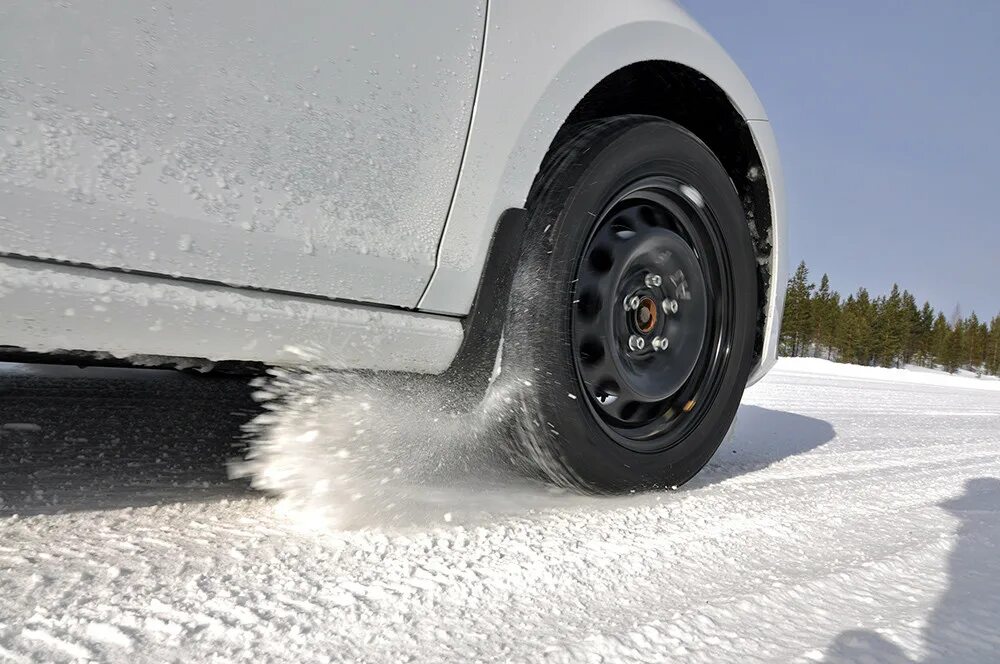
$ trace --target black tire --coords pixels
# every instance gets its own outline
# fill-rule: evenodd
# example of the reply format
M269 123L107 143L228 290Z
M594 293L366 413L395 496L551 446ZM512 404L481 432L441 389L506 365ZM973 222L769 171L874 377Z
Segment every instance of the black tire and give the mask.
M744 210L724 167L706 145L684 128L659 118L634 115L592 121L563 132L569 136L547 156L528 199L529 220L513 286L503 348L503 372L525 387L520 420L527 418L531 451L552 479L586 489L612 492L675 486L687 481L706 464L730 430L751 369L757 309L756 264ZM665 351L651 350L651 338L671 340ZM637 336L647 341L639 351ZM625 335L636 343L626 348Z

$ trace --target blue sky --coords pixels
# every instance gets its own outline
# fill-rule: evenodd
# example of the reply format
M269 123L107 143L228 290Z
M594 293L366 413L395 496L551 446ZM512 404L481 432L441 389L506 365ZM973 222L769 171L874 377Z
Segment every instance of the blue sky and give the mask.
M789 258L793 265L805 258L817 283L823 271L830 273L833 287L843 293L864 285L874 293L887 292L894 281L949 315L959 302L965 315L974 309L982 320L1000 312L1000 0L914 1L686 0L685 7L716 37L746 73L764 103L778 138L787 183L790 227Z

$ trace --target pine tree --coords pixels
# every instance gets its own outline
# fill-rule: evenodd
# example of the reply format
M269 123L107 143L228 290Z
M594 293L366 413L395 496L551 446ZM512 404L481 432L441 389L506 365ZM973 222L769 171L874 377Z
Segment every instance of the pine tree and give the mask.
M876 300L874 325L876 331L873 343L873 351L875 359L879 365L886 367L896 366L899 362L902 354L905 323L902 305L902 298L898 285L894 283L889 296Z
M944 367L949 373L953 373L961 367L964 353L964 329L963 321L959 318L957 322L951 327L947 335L945 344L942 352L939 356L939 360Z
M919 322L917 326L917 352L919 357L919 361L925 366L933 366L933 346L932 331L935 319L935 312L930 303L925 301L925 302L919 313Z
M963 361L972 371L981 372L985 360L985 354L988 341L988 328L979 321L976 315L973 311L963 324L964 337L963 342Z
M935 361L943 367L946 363L945 359L948 355L948 346L951 329L943 313L939 313L934 322L931 335L931 352Z
M872 359L877 365L882 365L883 355L887 352L888 340L889 335L887 321L887 315L884 296L877 296L872 302L873 311L870 319L872 331L871 344Z
M914 362L919 350L921 327L921 313L916 304L914 296L904 289L902 297L903 320L901 332L903 336L901 364L910 364Z
M821 279L820 286L812 300L813 331L811 337L812 342L820 349L825 349L827 359L830 359L836 342L836 334L840 310L840 293L831 292L828 275L824 273Z
M939 366L953 373L964 366L974 371L1000 375L1000 313L987 324L974 313L963 319L961 305L956 305L950 320L926 302L918 309L914 295L894 284L888 295L873 298L863 286L845 299L831 289L829 276L824 273L818 289L809 282L808 268L803 260L789 281L780 338L782 352L789 355L824 354L829 359L865 365L903 366L914 362L931 368Z
M794 357L802 354L808 344L812 329L811 302L811 295L814 285L808 282L808 268L803 260L789 281L785 301L781 332L781 343L786 352Z
M840 318L836 337L837 341L836 345L840 361L867 365L872 363L873 356L872 347L872 323L874 311L874 307L866 290L862 287L856 295L849 296L845 302L840 314Z
M859 344L857 350L857 363L870 366L874 364L876 355L875 346L874 324L876 320L876 305L871 299L867 289L861 287L858 291L856 299L856 313L859 319Z
M997 314L990 323L985 356L986 371L993 375L1000 375L1000 314Z
M854 295L849 295L842 304L835 339L835 349L840 362L855 362L854 350L857 344L857 328L854 311L856 306Z

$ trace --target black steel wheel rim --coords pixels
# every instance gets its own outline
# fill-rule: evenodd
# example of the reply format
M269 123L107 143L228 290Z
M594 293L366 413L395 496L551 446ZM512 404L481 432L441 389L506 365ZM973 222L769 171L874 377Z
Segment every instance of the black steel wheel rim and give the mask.
M577 265L571 305L571 346L576 373L588 405L598 423L616 442L636 452L659 452L678 443L701 421L718 392L720 379L730 355L734 329L732 324L733 278L719 221L696 188L671 177L644 178L623 189L596 219Z

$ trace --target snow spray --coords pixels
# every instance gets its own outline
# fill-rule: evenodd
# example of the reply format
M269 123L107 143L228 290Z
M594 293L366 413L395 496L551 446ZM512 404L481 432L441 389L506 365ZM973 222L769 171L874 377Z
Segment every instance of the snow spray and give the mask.
M470 407L455 410L444 393L449 388L434 377L372 372L346 372L277 368L269 370L269 377L255 379L256 396L266 410L245 427L252 438L246 458L230 465L232 476L249 476L254 487L280 495L279 506L305 525L348 528L377 525L414 525L438 522L470 522L487 515L522 511L582 499L573 489L578 485L546 447L534 407L533 383L505 373L494 377L480 402ZM305 365L322 366L322 352L291 349Z

